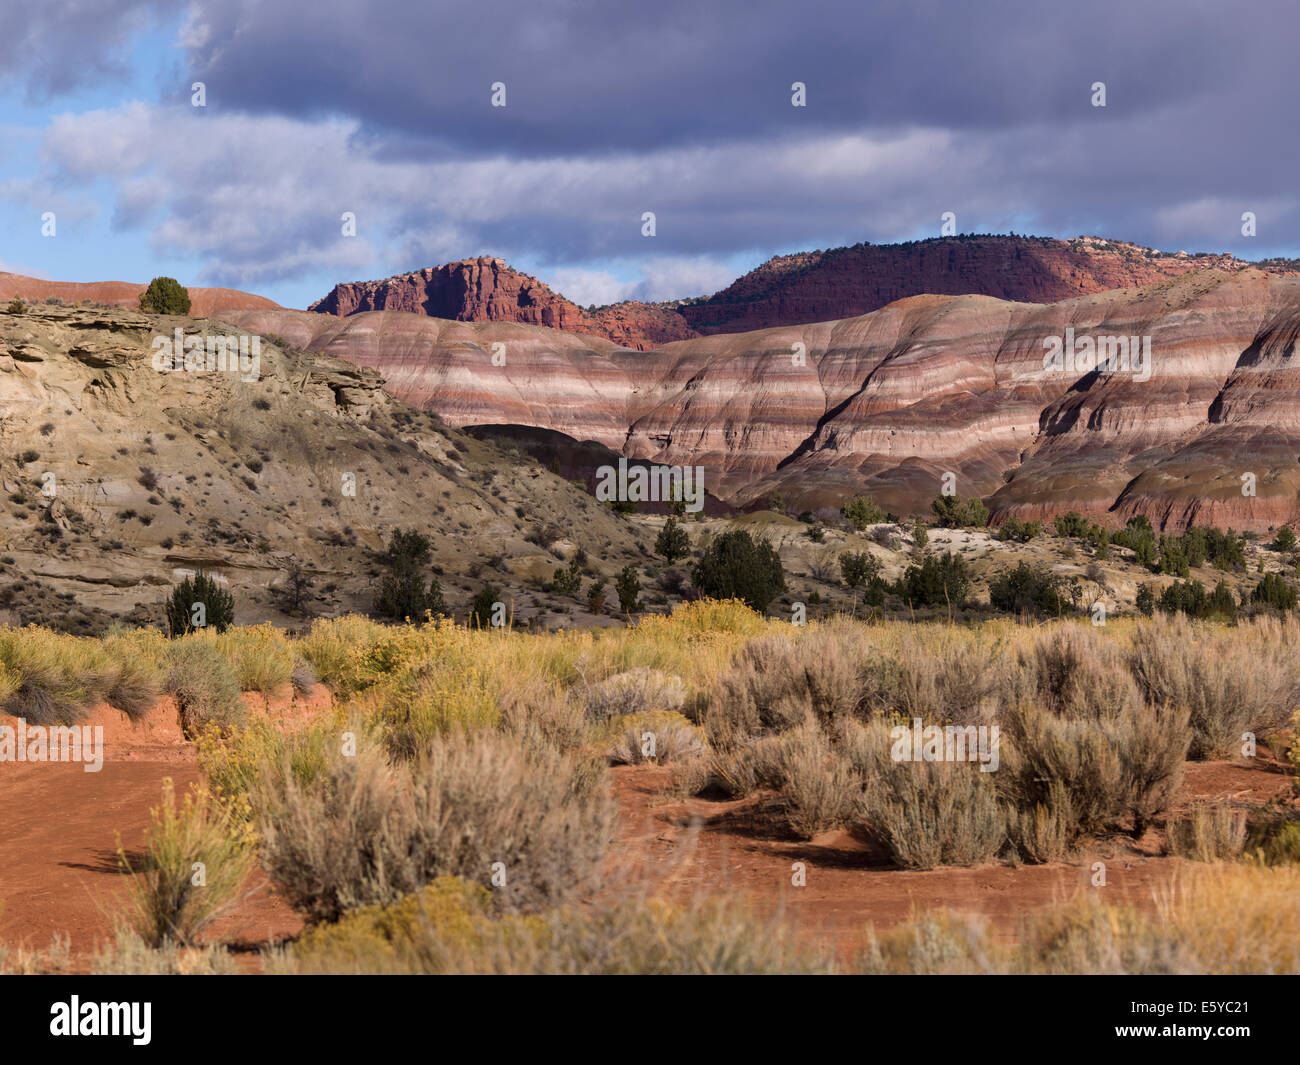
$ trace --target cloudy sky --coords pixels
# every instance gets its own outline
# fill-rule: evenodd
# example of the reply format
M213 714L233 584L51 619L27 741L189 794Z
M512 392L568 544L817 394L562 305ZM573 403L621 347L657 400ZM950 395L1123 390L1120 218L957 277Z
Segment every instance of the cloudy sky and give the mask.
M8 7L0 40L0 269L66 280L145 280L157 274L257 291L289 306L306 306L338 281L372 278L474 255L497 254L583 304L708 294L776 252L938 236L943 212L955 212L959 231L1111 236L1170 250L1229 251L1243 257L1300 256L1297 18L1288 0L1088 0L1088 4L1017 0L654 0L648 3L578 0L462 0L399 5L361 0L196 0L50 0ZM1255 212L1258 235L1242 236L1242 212ZM643 212L655 212L656 235L642 236ZM806 85L806 107L792 106L793 83ZM342 235L344 211L356 215L356 236ZM203 82L207 106L193 106L193 83ZM1106 107L1093 106L1095 82L1105 83ZM45 213L55 213L55 236L41 235ZM505 107L493 107L493 83L504 84Z

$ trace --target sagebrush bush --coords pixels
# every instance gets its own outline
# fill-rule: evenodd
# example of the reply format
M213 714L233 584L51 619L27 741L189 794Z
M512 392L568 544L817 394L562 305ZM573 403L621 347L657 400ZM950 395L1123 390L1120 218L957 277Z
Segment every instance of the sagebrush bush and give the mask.
M656 710L679 710L686 701L686 687L681 678L648 667L638 667L615 675L586 688L585 707L588 718L596 723L616 717Z
M1146 699L1153 704L1187 708L1194 734L1189 756L1196 760L1239 754L1246 731L1260 738L1268 732L1285 727L1300 695L1300 626L1292 619L1255 618L1229 629L1176 616L1139 623L1133 635L1132 670Z
M693 725L680 714L669 712L633 715L615 721L616 735L606 754L614 764L634 765L645 764L669 765L703 757L707 752L701 729Z
M1132 818L1132 833L1140 836L1152 819L1166 810L1180 781L1190 735L1186 712L1141 706L1095 720L1060 716L1027 703L1007 710L1001 753L1002 766L997 774L999 790L1010 803L1023 811L1040 806L1056 811L1054 818L1073 817L1074 824L1066 835L1068 844L1113 827L1126 815ZM1068 804L1053 796L1053 786L1063 786Z
M506 883L494 886L494 898L505 909L531 909L553 904L589 887L610 833L613 807L594 764L543 748L527 748L511 737L489 731L470 738L457 733L435 741L414 760L389 764L377 746L364 743L353 757L335 757L317 779L303 786L289 773L263 774L253 800L264 841L263 862L291 905L313 921L335 920L343 913L361 906L392 903L440 876L453 875L490 885L495 863L502 863Z
M1019 665L1044 705L1058 714L1094 720L1120 712L1130 711L1142 699L1123 652L1112 640L1103 638L1091 625L1070 622L1062 624L1036 637L1030 650L1019 652Z
M177 700L183 726L188 734L194 735L211 725L221 728L230 728L241 724L246 714L237 673L213 641L199 634L174 641L167 649L165 687Z
M863 656L839 631L828 627L815 629L799 637L776 634L753 639L743 646L731 670L723 675L706 712L704 725L711 744L723 750L765 731L782 732L811 721L832 732L858 713L863 691L860 676Z
M999 657L977 643L959 635L928 632L922 637L912 632L904 632L900 636L897 653L878 656L865 664L859 677L864 683L863 700L865 704L878 711L897 711L909 718L918 717L929 723L964 725L988 720L996 708L995 696L1001 679Z
M868 781L860 810L865 829L881 843L899 866L914 869L929 869L941 865L973 865L992 860L1006 839L1006 821L989 775L969 764L945 762L901 762L884 765L879 775Z
M544 745L562 753L575 751L583 745L589 732L586 710L578 700L571 698L556 685L536 680L523 683L500 696L498 702L501 728L526 745Z
M1078 821L1068 789L1058 779L1049 783L1045 799L1026 808L1010 803L1006 808L1008 840L1021 860L1037 864L1044 864L1062 860L1070 852Z
M855 812L862 788L846 758L832 747L819 727L810 722L781 736L777 754L785 819L792 832L801 838L808 839L847 822Z
M695 786L691 793L696 794L713 787L732 798L742 798L761 788L779 790L784 784L784 761L782 755L781 737L774 735L763 737L748 737L732 746L713 750L708 773L692 772L689 779Z
M1195 861L1210 862L1235 859L1240 856L1246 842L1247 820L1245 812L1228 807L1199 804L1188 815L1172 818L1168 821L1166 846L1168 853Z

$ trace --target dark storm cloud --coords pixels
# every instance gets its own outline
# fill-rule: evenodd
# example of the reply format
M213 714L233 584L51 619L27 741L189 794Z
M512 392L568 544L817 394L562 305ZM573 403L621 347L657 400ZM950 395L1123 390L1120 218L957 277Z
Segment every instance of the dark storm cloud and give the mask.
M1089 233L1177 250L1229 250L1249 258L1300 249L1300 214L1294 182L1300 150L1291 133L1296 81L1289 8L1279 2L1234 5L1101 0L1084 6L1037 2L709 3L470 2L406 6L326 0L309 5L197 0L182 31L177 87L160 102L120 104L51 121L42 145L51 183L70 189L110 181L114 225L148 231L155 248L201 257L208 280L253 287L332 273L358 279L487 252L547 265L588 291L696 295L732 256L938 234L942 211L956 212L959 232ZM194 78L207 84L208 107L200 113L187 103ZM340 240L339 217L357 212L360 239ZM141 17L104 3L109 30ZM790 84L807 83L809 107L790 107ZM507 83L508 107L489 106L493 81ZM1258 215L1259 237L1242 237L1240 215ZM641 236L640 215L657 212L656 239ZM1108 107L1089 104L1095 81L1105 81Z
M999 129L1027 123L1086 121L1089 85L1105 80L1113 106L1132 114L1232 92L1243 105L1264 103L1293 62L1287 3L1122 2L1046 3L1041 0L969 3L841 0L661 0L639 4L562 0L395 5L319 0L308 7L199 0L195 21L208 37L191 51L193 66L223 106L301 116L340 113L360 118L368 132L397 134L392 148L416 154L437 145L508 152L514 155L633 150L822 130L935 125L950 129ZM489 85L498 80L507 85L508 107L489 107ZM808 108L790 107L790 85L797 80L808 85ZM1274 100L1276 118L1287 104Z
M180 13L185 5L177 0L77 0L73 2L45 1L39 3L5 3L0 31L0 65L6 89L21 91L29 101L43 101L90 86L127 79L128 75L129 48L136 35L168 14Z

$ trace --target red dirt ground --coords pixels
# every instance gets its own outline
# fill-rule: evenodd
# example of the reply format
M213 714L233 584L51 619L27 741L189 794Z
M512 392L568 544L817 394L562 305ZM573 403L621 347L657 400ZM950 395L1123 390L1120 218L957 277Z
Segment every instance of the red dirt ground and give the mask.
M164 778L172 778L178 795L201 779L193 746L183 739L174 703L164 699L140 725L132 725L125 715L107 706L97 708L83 724L103 726L105 754L102 770L93 773L76 763L0 763L0 805L5 821L0 843L0 943L30 950L47 948L56 933L70 937L74 968L82 968L100 942L109 938L126 879L117 862L118 839L129 855L140 853L152 809L160 803ZM243 887L248 896L230 914L212 925L213 936L235 944L260 944L297 934L302 922L273 893L260 871ZM272 707L291 717L329 700L327 689L319 688L305 708L299 700L272 701ZM259 697L248 697L255 713L266 705ZM14 718L0 716L0 725L16 725Z
M1015 868L1003 865L921 872L897 870L868 846L842 831L804 842L783 835L773 814L774 799L765 796L722 802L668 795L669 771L653 767L617 767L609 773L621 813L611 862L613 890L646 890L683 900L699 894L749 895L761 909L785 911L809 937L849 946L867 925L885 928L927 908L948 907L981 912L1008 936L1025 910L1068 898L1077 891L1105 891L1109 899L1150 907L1156 891L1174 880L1187 863L1160 855L1160 837L1154 830L1137 843L1121 838L1105 841L1085 861ZM111 708L100 707L89 723L104 725L107 755L101 772L88 773L78 764L0 764L0 804L6 823L0 842L0 943L30 949L46 948L55 934L70 936L74 969L85 969L95 947L109 936L124 881L115 861L119 835L129 853L141 847L151 807L158 805L164 778L173 778L179 792L200 779L193 748L181 736L174 705L164 700L139 727ZM1257 806L1276 798L1290 803L1290 779L1266 750L1252 764L1221 762L1188 764L1181 805L1194 799ZM213 936L249 948L296 935L302 924L258 872L245 887L250 894L213 929ZM251 709L301 721L328 706L329 692L319 687L310 699L249 697ZM1090 865L1097 859L1107 863L1107 886L1090 887ZM794 862L806 865L806 887L791 886Z

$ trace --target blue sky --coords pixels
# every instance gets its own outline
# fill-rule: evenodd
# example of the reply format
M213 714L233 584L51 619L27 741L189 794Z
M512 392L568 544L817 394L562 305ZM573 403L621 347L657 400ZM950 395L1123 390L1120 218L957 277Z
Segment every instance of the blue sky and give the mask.
M0 41L0 226L0 268L65 280L145 280L157 274L257 291L289 306L306 306L338 281L377 277L472 255L497 254L581 303L708 294L772 254L867 240L880 243L938 235L942 212L955 212L959 231L1109 236L1174 251L1230 251L1245 258L1300 257L1294 16L1281 0L1224 4L1195 0L1047 5L1029 0L954 1L662 0L641 7L581 0L421 4L400 10L366 0L320 0L309 6L270 0L80 0L15 10ZM190 106L190 84L206 83L207 107ZM57 236L41 236L42 212L56 212ZM807 85L807 107L791 106L794 82ZM341 235L343 212L356 213L357 236ZM1257 235L1241 234L1242 212L1256 213ZM506 107L492 107L492 83L506 84ZM656 212L656 235L642 236L642 212ZM1107 106L1093 107L1093 83L1106 83Z

